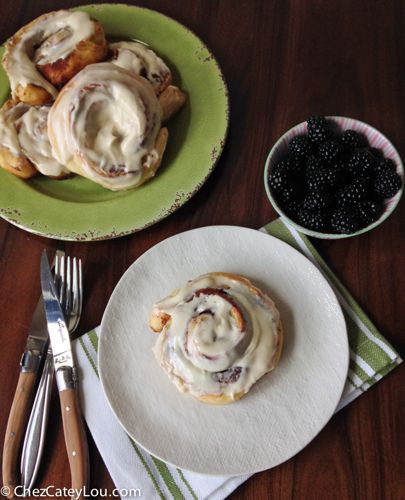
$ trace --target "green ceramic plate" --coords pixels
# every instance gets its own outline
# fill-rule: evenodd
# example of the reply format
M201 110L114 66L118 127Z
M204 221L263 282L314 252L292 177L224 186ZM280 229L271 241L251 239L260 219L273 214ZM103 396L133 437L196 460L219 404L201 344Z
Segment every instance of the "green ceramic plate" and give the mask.
M229 113L228 95L225 81L216 60L201 40L189 30L175 21L152 10L120 4L104 4L79 7L101 22L108 36L115 38L135 38L145 41L166 61L172 70L175 82L188 94L187 104L169 124L169 140L162 164L155 179L132 191L111 192L79 176L58 182L41 176L25 182L0 168L0 215L10 222L30 232L57 239L83 241L115 238L140 230L157 222L172 213L189 199L204 183L213 169L224 145L228 125ZM5 72L0 68L0 101L4 101L9 96L9 84Z

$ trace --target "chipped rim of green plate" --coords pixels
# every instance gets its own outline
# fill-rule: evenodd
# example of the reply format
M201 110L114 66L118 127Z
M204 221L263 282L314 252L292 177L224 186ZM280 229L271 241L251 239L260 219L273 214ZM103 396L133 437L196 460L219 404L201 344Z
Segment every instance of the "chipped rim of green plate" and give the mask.
M91 241L111 239L137 232L158 222L171 214L185 203L200 189L214 169L223 149L229 125L229 97L225 79L217 61L205 44L190 30L175 20L150 9L122 4L96 4L77 7L100 21L108 37L126 39L135 38L148 43L168 64L172 70L174 83L180 86L187 94L186 106L168 123L169 140L162 164L155 178L134 190L113 192L79 176L59 181L40 176L24 181L0 168L0 216L15 225L27 231L50 238L71 241ZM9 97L9 83L4 70L0 67L0 103Z

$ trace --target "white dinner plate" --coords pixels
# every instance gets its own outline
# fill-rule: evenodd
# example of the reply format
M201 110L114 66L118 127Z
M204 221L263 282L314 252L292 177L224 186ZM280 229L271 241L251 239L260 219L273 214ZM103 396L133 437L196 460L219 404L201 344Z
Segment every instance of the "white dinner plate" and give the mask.
M219 475L236 475L255 472L276 466L296 454L314 438L330 419L340 399L348 371L349 352L345 321L337 299L324 277L308 259L282 241L255 230L230 226L212 226L181 233L159 243L144 254L127 270L111 296L102 321L98 363L101 381L107 398L121 425L138 444L155 456L178 467L201 473ZM148 329L148 317L152 304L189 280L211 270L243 274L273 298L280 312L285 332L285 344L279 366L256 383L248 394L238 402L222 406L208 405L178 391L158 365L151 350L157 336Z

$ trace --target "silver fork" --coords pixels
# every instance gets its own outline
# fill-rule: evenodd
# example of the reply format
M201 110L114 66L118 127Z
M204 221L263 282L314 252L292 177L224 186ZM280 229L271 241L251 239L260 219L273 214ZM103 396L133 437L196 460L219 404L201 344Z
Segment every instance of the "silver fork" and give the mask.
M21 475L22 485L29 489L34 485L37 475L43 451L47 424L49 415L50 403L54 373L54 366L52 348L49 346L38 388L27 427L23 446L21 462ZM59 294L59 298L64 314L66 323L70 334L74 332L79 322L82 309L83 288L82 283L82 265L80 259L66 257L63 251L58 250L55 255L54 278Z

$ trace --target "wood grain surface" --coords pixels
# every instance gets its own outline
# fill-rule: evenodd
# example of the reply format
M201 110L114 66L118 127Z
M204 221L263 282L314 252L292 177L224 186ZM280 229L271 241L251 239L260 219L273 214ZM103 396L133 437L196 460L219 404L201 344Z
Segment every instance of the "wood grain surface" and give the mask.
M230 224L257 228L277 217L266 198L262 178L264 163L270 147L284 131L314 113L351 116L371 124L388 136L405 159L405 2L389 0L261 0L191 0L184 2L173 0L151 0L133 3L157 10L183 23L204 40L216 56L224 72L230 90L231 124L225 149L214 173L193 199L167 219L139 233L115 240L90 243L64 243L65 250L83 259L85 285L84 310L77 336L98 325L110 295L123 273L136 258L159 241L181 231L212 224ZM402 365L334 417L316 438L300 454L274 469L255 475L230 496L234 499L405 499L405 367ZM390 342L404 355L405 351L404 273L405 269L405 211L403 201L392 216L378 228L360 237L336 241L313 240L316 247ZM39 293L39 261L43 248L54 251L58 242L30 234L0 220L0 449L5 435L7 420L19 374L18 365ZM70 486L70 476L56 392L53 397L49 431L38 486ZM44 12L81 4L71 0L14 0L0 2L0 37L3 41L24 24ZM114 485L89 434L91 487L112 489Z

